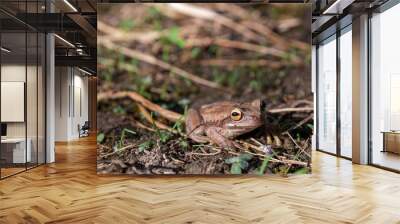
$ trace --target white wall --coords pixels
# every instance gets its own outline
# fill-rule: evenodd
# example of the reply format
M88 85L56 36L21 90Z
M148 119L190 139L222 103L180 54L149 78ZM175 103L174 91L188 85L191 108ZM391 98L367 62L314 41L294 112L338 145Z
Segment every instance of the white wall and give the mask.
M26 69L25 65L14 65L8 64L10 65L2 65L1 68L1 81L12 81L25 82ZM10 122L12 123L7 123L7 136L10 137L25 137L25 122ZM1 110L5 110L8 108L1 108ZM29 67L28 70L30 69Z
M79 138L78 125L83 125L85 121L88 121L88 78L81 72L78 69L70 67L56 67L56 75L55 108L55 125L56 129L55 136L55 141L70 141Z

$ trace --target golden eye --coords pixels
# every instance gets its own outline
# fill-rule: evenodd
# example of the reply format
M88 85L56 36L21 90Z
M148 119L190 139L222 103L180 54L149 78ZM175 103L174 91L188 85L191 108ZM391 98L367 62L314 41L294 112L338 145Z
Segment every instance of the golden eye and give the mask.
M231 115L231 119L235 121L237 121L241 120L242 116L242 112L237 108L236 108L232 110Z

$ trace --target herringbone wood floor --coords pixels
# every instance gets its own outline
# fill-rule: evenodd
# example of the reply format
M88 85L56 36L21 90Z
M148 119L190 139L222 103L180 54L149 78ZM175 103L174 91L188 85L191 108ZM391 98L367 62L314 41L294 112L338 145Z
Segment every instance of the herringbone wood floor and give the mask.
M57 163L43 166L19 175L0 181L0 223L158 223L366 223L400 223L400 175L366 166L353 165L348 161L317 152L313 153L313 175L285 178L268 176L264 177L184 177L154 178L115 176L97 176L95 163L96 157L95 139L91 138L77 142L57 145Z

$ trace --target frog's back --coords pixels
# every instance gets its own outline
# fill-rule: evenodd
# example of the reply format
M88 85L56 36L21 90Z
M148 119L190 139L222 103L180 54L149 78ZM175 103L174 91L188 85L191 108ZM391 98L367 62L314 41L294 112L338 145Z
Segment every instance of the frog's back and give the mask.
M218 102L201 106L199 110L202 117L204 123L213 123L221 121L229 117L231 112L237 105L237 103L229 101L220 101L222 102Z

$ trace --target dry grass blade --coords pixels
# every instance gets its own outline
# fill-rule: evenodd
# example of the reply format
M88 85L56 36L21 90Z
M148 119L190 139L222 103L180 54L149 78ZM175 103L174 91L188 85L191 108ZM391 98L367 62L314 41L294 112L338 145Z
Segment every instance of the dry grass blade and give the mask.
M285 57L286 53L283 51L274 48L266 47L261 45L253 44L245 42L226 39L220 38L186 38L185 48L197 47L204 46L208 46L212 44L227 48L232 48L245 50L257 52L261 54L271 55L278 57ZM126 42L133 41L137 41L142 43L147 44L151 43L160 38L169 31L162 31L130 32L124 32L119 29L110 26L100 21L98 23L98 30L103 33L108 35L107 36L110 41L122 41Z
M237 33L248 39L258 42L262 42L265 38L261 36L247 28L245 25L239 24L229 18L215 12L209 9L193 5L182 3L177 4L175 3L169 3L165 5L171 10L173 10L179 13L189 16L222 24L228 28L233 30Z
M259 143L261 142L255 141L261 146L256 146L250 143L243 141L238 141L245 146L244 149L245 152L259 157L262 158L267 158L272 156L265 154L265 152L259 147L263 147L263 144ZM270 162L281 163L290 165L294 165L307 166L307 163L300 161L282 158L283 159L270 158ZM255 153L248 150L248 149L252 149L261 152L259 153ZM259 154L262 153L264 154Z
M276 69L281 68L285 66L284 63L283 63L276 61L269 60L263 59L255 60L235 59L208 59L204 60L200 60L196 63L206 66L221 66L228 67L232 68L240 66L266 66L270 68Z
M207 46L212 45L212 44L227 48L232 48L244 50L257 52L257 53L270 55L278 57L285 57L286 53L283 51L273 48L267 47L260 45L250 43L239 41L220 38L188 38L185 44L186 49L187 48L192 47Z
M288 131L293 130L303 125L312 119L313 119L314 115L315 114L311 114L305 118L298 123L293 127L288 130Z
M227 90L223 88L218 84L199 77L188 72L182 69L160 60L153 56L145 53L141 52L125 47L117 45L111 42L107 37L103 36L98 38L98 44L109 49L117 51L127 56L150 64L155 65L176 74L197 84L216 89L221 90Z
M138 145L134 144L130 144L132 145L128 145L121 148L110 153L104 154L100 156L104 158L107 157L108 157L117 153L123 152L123 151L135 148Z
M303 147L300 146L290 134L289 132L288 132L283 133L289 136L289 137L296 146L300 149L299 154L302 153L303 153L309 157L310 159L311 157L311 155L304 150L308 147L309 147L306 143L305 146ZM309 140L307 138L306 142Z
M97 25L98 31L102 33L107 34L109 40L112 41L125 41L123 42L132 41L138 41L144 43L150 43L159 38L162 36L162 33L157 31L137 32L124 32L117 28L112 27L100 21L98 21Z
M301 107L299 108L283 108L271 109L267 111L270 113L280 113L297 112L311 112L315 109L311 107Z
M143 116L146 120L152 124L153 124L158 128L162 129L167 130L173 133L176 133L176 131L175 131L168 126L166 125L161 122L155 120L151 115L142 105L138 104L138 107Z
M181 114L165 109L158 105L153 103L142 96L136 92L128 91L113 92L109 91L110 92L104 92L98 93L98 94L97 98L98 102L104 101L112 99L118 99L127 98L127 97L139 103L146 108L152 111L154 111L158 113L163 117L169 120L170 121L174 122L181 118L182 116Z

